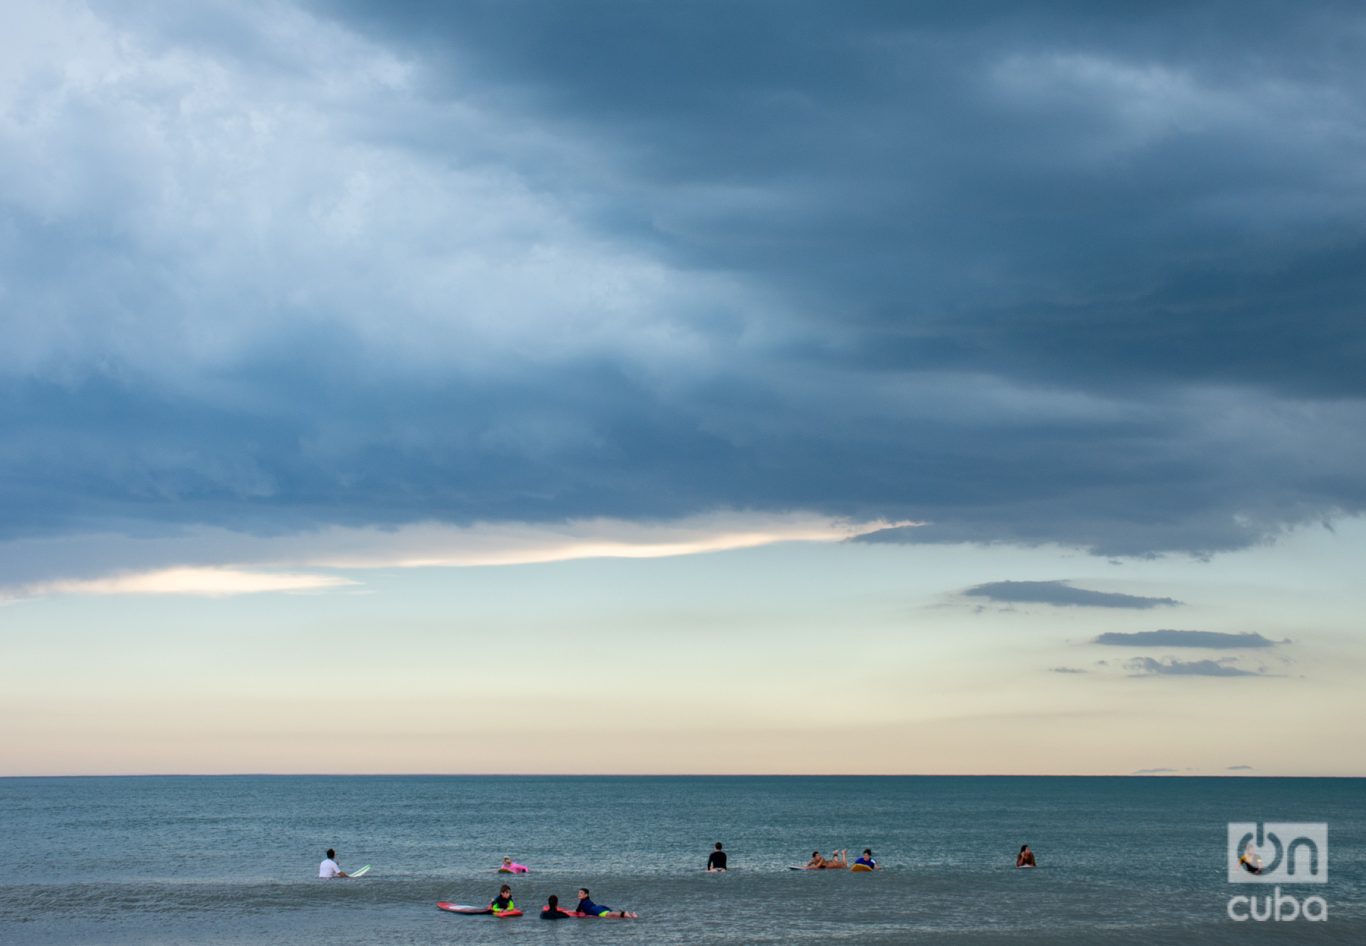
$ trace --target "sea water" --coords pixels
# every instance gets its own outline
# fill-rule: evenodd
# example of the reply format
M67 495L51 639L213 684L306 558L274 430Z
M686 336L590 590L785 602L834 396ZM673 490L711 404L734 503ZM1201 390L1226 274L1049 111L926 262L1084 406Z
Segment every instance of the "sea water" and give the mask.
M0 778L0 943L32 944L372 944L909 943L1366 943L1366 780L1225 778L835 777L244 777ZM1283 886L1282 895L1323 897L1327 921L1233 922L1226 913L1231 895L1271 896L1272 888L1227 882L1228 822L1326 822L1329 830L1328 884ZM639 921L542 921L536 915L551 892L571 907L581 885L602 905L640 912ZM815 850L872 848L885 871L790 872ZM484 904L506 879L526 917L504 920L439 912L437 900ZM331 846L345 869L374 865L362 880L318 880L317 865ZM716 876L703 871L707 854L722 840L733 870ZM505 854L533 868L528 876L501 877L494 871ZM1015 870L1013 860L1023 842L1037 852L1037 870Z

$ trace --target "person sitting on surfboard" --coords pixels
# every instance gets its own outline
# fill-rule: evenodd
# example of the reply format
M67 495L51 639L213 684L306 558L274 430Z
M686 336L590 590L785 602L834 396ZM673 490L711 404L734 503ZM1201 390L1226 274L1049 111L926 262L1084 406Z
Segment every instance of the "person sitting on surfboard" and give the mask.
M329 879L338 877L343 878L348 878L349 876L346 872L342 871L335 858L335 851L327 848L326 857L320 864L318 877Z
M589 896L589 890L581 887L578 892L579 900L577 912L590 916L602 918L637 918L638 914L625 911L614 911L610 908L594 903Z
M727 870L727 855L723 850L722 842L719 841L715 843L715 849L709 856L706 868L707 872L723 872Z
M514 862L510 856L505 856L502 860L502 864L498 871L504 873L511 873L518 874L529 873L529 868L519 863Z
M1257 853L1254 845L1250 840L1245 848L1244 852L1239 859L1239 864L1243 869L1252 874L1261 874L1263 870L1263 862L1261 858Z
M1016 868L1023 868L1027 867L1032 868L1037 866L1034 853L1030 849L1028 845L1023 844L1017 857Z
M856 860L853 866L857 867L861 865L870 869L874 870L878 869L877 864L874 858L871 849L865 848L861 857Z
M511 895L511 891L509 885L504 885L500 888L499 895L490 902L490 908L494 914L499 914L505 912L516 910L516 907Z
M543 909L540 915L542 919L549 920L555 920L569 918L573 916L559 907L558 896L553 894L548 897L547 905Z

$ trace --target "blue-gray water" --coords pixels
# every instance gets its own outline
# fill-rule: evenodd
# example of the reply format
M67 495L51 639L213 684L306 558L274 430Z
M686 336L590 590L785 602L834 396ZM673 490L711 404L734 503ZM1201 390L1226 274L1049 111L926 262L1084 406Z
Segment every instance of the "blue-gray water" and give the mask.
M608 943L993 943L1029 941L1056 943L1364 943L1366 933L1366 780L1282 779L928 778L147 777L0 780L0 943L213 943L225 944ZM1329 884L1284 889L1326 899L1330 916L1325 923L1234 923L1225 916L1229 896L1271 891L1227 884L1224 871L1228 821L1328 822L1330 835ZM511 882L527 917L509 920L441 914L435 901L487 902L502 879L492 871L505 853L530 865L535 873ZM568 900L582 884L603 904L639 911L639 921L541 921L533 915L550 892ZM815 847L857 849L872 846L887 870L874 874L788 872ZM345 868L374 864L371 875L355 881L317 881L316 866L331 845ZM700 870L715 840L725 841L734 871L711 876ZM1012 859L1023 841L1035 848L1041 868L1017 872Z

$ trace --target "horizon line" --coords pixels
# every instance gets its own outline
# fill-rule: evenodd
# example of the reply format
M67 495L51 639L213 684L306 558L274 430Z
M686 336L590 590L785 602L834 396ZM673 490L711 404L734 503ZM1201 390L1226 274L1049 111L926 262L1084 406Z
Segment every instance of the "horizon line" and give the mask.
M1201 772L1063 773L875 773L763 773L690 773L548 772L544 773L510 772L217 772L210 773L166 772L29 774L0 774L1 779L179 778L527 778L832 778L1126 778L1149 779L1238 778L1283 779L1366 779L1366 775L1280 775L1240 771Z

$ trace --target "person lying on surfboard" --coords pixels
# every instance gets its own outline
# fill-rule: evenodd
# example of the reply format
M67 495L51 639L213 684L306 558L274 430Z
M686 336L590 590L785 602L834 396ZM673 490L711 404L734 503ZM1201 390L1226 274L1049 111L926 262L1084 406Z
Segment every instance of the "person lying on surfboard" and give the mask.
M503 885L500 889L498 896L491 901L489 905L491 910L495 914L516 910L516 907L511 895L511 891L509 885Z
M594 903L589 896L589 890L581 887L578 892L579 900L577 912L600 918L637 918L638 914L625 911L614 911L608 907Z
M510 856L506 856L502 859L502 863L498 872L520 874L529 873L529 869L527 866L514 862Z
M874 858L871 849L865 848L862 855L854 862L854 866L861 865L870 869L875 870L879 868Z
M847 858L847 851L841 850L834 850L829 859L823 857L819 851L813 851L811 860L805 865L806 869L844 869L848 867Z

